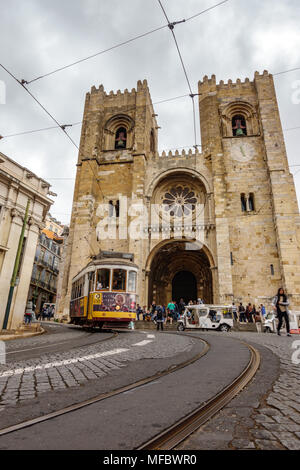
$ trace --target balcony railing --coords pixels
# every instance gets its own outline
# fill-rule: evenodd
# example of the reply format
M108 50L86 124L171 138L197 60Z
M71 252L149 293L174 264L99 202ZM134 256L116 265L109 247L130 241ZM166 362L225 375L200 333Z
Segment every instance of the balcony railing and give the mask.
M53 286L52 284L48 283L45 282L40 280L33 277L31 277L31 283L40 288L45 289L53 293L56 293L57 291L57 287Z

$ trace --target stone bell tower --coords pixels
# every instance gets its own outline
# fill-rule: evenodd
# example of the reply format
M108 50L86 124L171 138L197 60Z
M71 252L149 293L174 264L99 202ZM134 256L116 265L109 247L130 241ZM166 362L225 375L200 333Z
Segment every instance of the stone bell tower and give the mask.
M227 84L222 81L217 85L214 74L209 80L207 76L199 84L199 100L202 142L203 150L210 154L214 191L217 249L217 259L220 294L220 299L228 300L231 295L236 301L263 303L274 296L278 288L282 286L287 290L294 308L300 306L300 258L299 213L293 177L289 170L284 140L272 75L266 71L262 74L256 73L253 81L247 79L243 82L239 79L234 83L230 79Z
M143 250L143 241L129 239L126 234L126 227L130 222L130 217L125 221L120 221L119 214L125 196L128 203L135 203L144 202L145 172L147 161L157 150L157 125L149 91L147 81L138 81L136 89L106 93L102 85L98 88L92 87L91 92L86 95L79 153L78 158L67 257L68 267L64 269L65 274L62 284L61 300L58 309L60 313L67 312L69 308L70 292L72 278L90 261L92 256L98 254L100 250L135 253L134 261L138 263ZM98 207L105 204L116 223L116 237L98 240L96 227L102 214ZM123 223L123 236L120 240L119 233Z

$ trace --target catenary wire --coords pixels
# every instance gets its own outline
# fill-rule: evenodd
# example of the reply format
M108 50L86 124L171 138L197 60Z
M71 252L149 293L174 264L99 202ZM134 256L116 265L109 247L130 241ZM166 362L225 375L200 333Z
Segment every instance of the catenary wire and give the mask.
M275 73L273 73L273 76L276 76L292 72L297 71L299 71L300 69L300 67L296 67L298 68L295 68L279 72Z
M187 83L192 101L193 122L194 132L194 145L196 149L197 147L197 143L196 122L195 110L194 97L197 95L193 93L190 82L187 72L179 46L174 32L174 28L175 22L171 23L169 19L165 9L161 1L162 0L158 0L158 2L162 10L165 17L168 22L168 26L170 30L174 40L179 57L183 70Z
M28 84L32 83L36 81L49 76L58 72L66 69L95 57L103 54L130 43L136 40L161 30L167 27L169 25L164 25L162 26L154 29L145 33L143 33L128 40L122 42L111 47L93 54L69 64L37 77L25 82Z
M64 128L56 119L40 102L26 87L26 86L19 81L4 65L0 63L1 68L2 68L20 85L44 111L61 129L76 148L79 149L77 145L67 132L66 132Z
M122 42L103 50L96 53L90 55L66 65L44 74L34 78L28 81L24 80L24 83L29 84L46 77L71 67L88 60L111 51L115 49L152 34L166 28L170 26L167 24L141 34ZM187 22L211 10L216 8L227 2L231 0L225 0L204 10L178 22L173 22L176 24Z
M25 90L33 99L46 113L57 125L62 130L72 143L77 149L79 152L79 147L75 142L65 130L63 125L59 124L59 123L40 102L26 87L26 86L17 79L7 68L2 65L4 64L0 64L0 65L17 83L22 86ZM103 198L104 198L104 196L101 188L99 183L99 179L95 172L89 160L87 160L90 167L96 179L97 184L99 188Z
M83 121L79 121L77 122L69 124L59 125L58 125L45 128L36 129L28 131L24 131L17 133L5 135L4 136L0 135L0 140L3 139L14 137L22 135L31 134L37 132L39 132L53 129L57 128L72 127L79 125L83 123ZM145 105L146 106L152 106L157 105L176 100L189 96L189 94L184 94L186 95L181 95L174 97L169 98ZM136 107L132 107L132 108L127 109L127 112L136 109Z
M225 0L221 2L212 6L204 10L185 19L185 22L187 22L203 14L220 6L230 1L231 0Z
M64 127L73 127L82 124L83 121L79 121L77 122L68 124L52 126L44 128L30 130L28 131L24 131L12 134L3 135L0 135L0 140L13 137L40 132L54 129ZM169 98L148 104L145 105L147 106L152 106L157 105L176 100L186 97L190 97L190 94L183 94L185 95L181 95ZM300 126L296 126L296 127L287 128L283 129L283 132L286 132L294 130L299 130ZM176 149L189 147L188 145L186 146L174 148L176 151ZM197 143L197 147L201 147L201 145ZM169 149L167 150L171 150L173 149ZM126 111L130 111L130 108L129 110ZM131 108L134 109L136 108Z

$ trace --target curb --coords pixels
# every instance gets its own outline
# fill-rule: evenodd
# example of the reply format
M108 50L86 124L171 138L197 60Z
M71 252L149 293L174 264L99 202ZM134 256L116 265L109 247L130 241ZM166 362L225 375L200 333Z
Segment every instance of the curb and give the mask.
M41 331L33 333L24 334L14 335L0 335L0 341L7 341L11 340L28 338L41 335L45 333L45 331L42 327Z

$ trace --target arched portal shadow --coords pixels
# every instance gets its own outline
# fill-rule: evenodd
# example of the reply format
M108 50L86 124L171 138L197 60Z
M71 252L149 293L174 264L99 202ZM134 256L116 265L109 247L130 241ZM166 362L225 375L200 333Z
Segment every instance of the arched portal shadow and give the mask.
M170 300L178 300L178 295L187 301L199 298L203 299L205 303L213 303L213 285L211 267L211 263L204 247L200 248L183 240L179 241L173 239L159 248L151 258L149 269L148 300L150 306L153 300L158 304L167 305ZM177 279L181 279L182 287L179 288L179 281L177 284ZM189 284L194 287L190 290ZM182 292L185 288L186 292ZM172 299L174 294L175 299ZM175 284L173 282L175 278Z
M197 300L197 281L195 276L192 272L186 271L179 271L174 277L172 281L172 300L174 300L178 303L180 300L182 298L186 304L191 300Z

